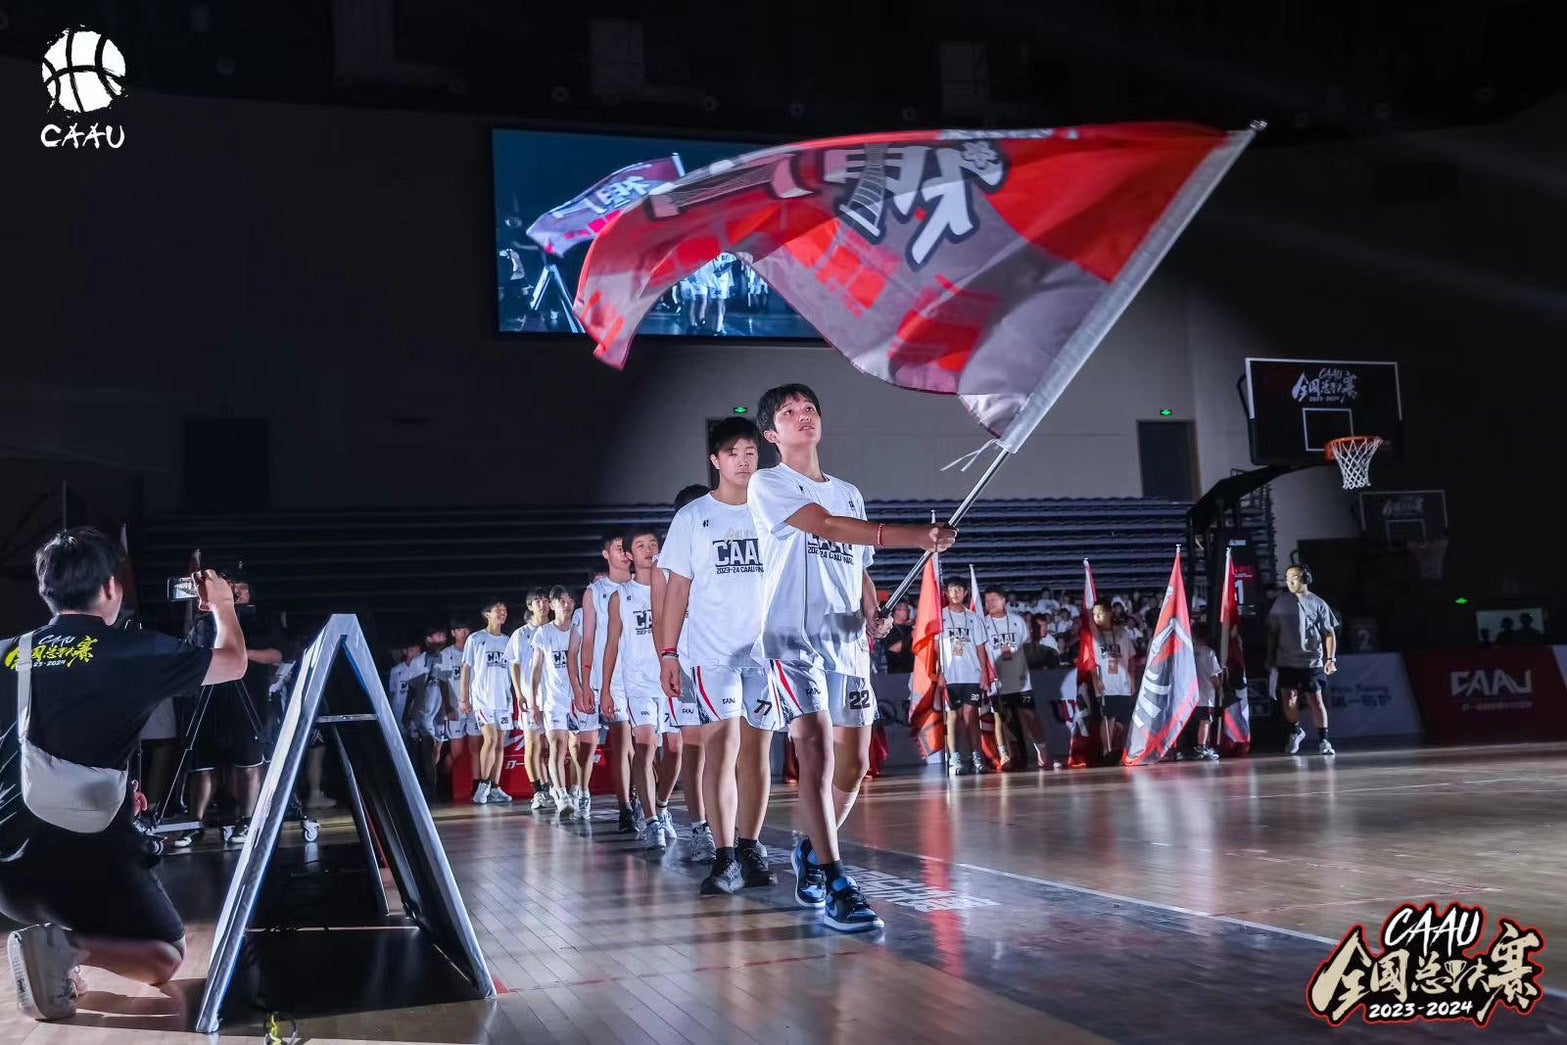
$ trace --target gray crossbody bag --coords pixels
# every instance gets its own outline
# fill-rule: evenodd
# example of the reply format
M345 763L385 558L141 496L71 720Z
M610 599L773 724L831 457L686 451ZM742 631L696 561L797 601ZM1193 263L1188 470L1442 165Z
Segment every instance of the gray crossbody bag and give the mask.
M82 834L100 833L110 825L127 797L128 771L85 766L51 755L31 743L29 737L33 633L21 637L17 671L17 736L20 755L21 794L25 805L38 818L56 827Z

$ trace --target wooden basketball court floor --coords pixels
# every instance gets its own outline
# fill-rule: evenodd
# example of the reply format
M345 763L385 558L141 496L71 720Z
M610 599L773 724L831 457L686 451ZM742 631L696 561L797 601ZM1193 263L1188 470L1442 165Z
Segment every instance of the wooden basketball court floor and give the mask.
M846 855L888 925L883 934L845 938L820 927L820 914L793 907L786 852L794 795L780 787L768 836L780 886L734 897L698 898L699 868L637 849L608 822L557 824L517 806L437 809L440 831L501 995L492 1002L449 1002L436 997L449 975L412 947L406 930L381 931L369 947L339 930L267 934L285 942L269 954L275 993L314 998L294 1010L300 1039L316 1042L954 1042L1456 1040L1538 1041L1567 1034L1567 994L1552 976L1550 953L1567 931L1567 745L1345 752L1332 761L1315 756L948 780L934 770L870 781L846 828ZM1503 1010L1483 1032L1459 1023L1327 1027L1306 1013L1306 983L1343 934L1361 921L1374 933L1397 903L1424 899L1484 904L1488 941L1501 915L1538 927L1546 938L1544 996L1528 1018ZM183 1030L201 985L230 855L196 854L165 859L164 878L189 922L191 949L184 976L164 994L91 972L79 1015L67 1025L39 1025L19 1016L7 985L0 1000L0 1043L201 1041ZM222 1040L260 1041L258 1018L240 1010Z

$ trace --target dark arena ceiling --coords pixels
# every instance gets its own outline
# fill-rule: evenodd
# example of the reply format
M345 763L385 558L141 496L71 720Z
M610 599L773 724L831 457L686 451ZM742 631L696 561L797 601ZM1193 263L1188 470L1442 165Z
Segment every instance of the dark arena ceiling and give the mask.
M905 0L876 4L592 4L464 0L88 0L0 0L0 54L36 62L50 38L68 25L85 24L114 38L128 58L129 85L166 92L314 103L463 112L546 126L693 132L733 138L780 139L904 127L1015 127L1176 118L1232 127L1260 117L1271 124L1263 145L1495 122L1560 89L1567 72L1558 35L1547 29L1551 3L1519 0L1426 0L1420 3L1367 3L1362 0L1098 0L1076 3L1018 0Z

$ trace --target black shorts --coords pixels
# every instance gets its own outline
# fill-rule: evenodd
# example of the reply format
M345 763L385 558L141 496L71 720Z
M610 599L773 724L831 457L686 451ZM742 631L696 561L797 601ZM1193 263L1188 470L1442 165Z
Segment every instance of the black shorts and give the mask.
M188 768L192 771L210 771L230 766L244 768L258 766L265 760L262 741L236 686L221 685L214 688L205 715L192 747L191 760Z
M1281 693L1287 690L1303 694L1321 694L1325 685L1325 677L1319 668L1300 668L1277 666L1277 690Z
M138 850L139 842L126 827L117 824L104 834L80 835L44 826L15 860L0 863L0 913L23 925L52 922L86 935L177 943L184 937L184 925L156 876Z
M978 684L947 684L946 689L948 704L953 709L968 706L978 707L983 702L983 696L981 688Z
M1111 695L1107 694L1097 698L1096 711L1101 717L1126 724L1130 723L1135 698L1130 695Z
M1015 709L1019 708L1033 710L1035 706L1035 698L1033 692L1024 692L1020 693L1002 694L996 699L1002 707Z

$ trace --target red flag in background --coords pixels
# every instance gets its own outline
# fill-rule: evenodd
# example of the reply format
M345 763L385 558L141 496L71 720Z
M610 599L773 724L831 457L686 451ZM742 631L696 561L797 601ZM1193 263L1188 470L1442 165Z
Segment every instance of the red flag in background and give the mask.
M561 256L578 243L590 243L621 211L638 202L659 186L676 181L684 175L684 169L678 154L626 166L605 177L576 196L539 216L527 230L527 235L551 255Z
M1225 685L1238 698L1224 708L1220 746L1225 758L1249 755L1251 743L1248 690L1244 652L1241 634L1239 582L1231 551L1227 549L1219 619L1221 630L1219 658L1226 671Z
M910 725L923 759L945 750L946 742L944 712L935 681L940 672L940 639L942 630L941 611L943 599L936 573L936 565L933 558L927 561L923 574L913 635L914 668L911 680L911 694L913 701L910 713Z
M1177 742L1198 701L1197 671L1179 550L1178 549L1157 626L1150 647L1126 742L1124 763L1130 767L1160 762Z
M1068 768L1085 768L1089 766L1097 750L1088 728L1088 703L1093 691L1093 674L1098 664L1092 622L1092 608L1097 599L1096 587L1089 561L1085 558L1083 595L1079 625L1079 643L1075 671L1064 676L1060 698L1056 703L1058 720L1072 725Z

